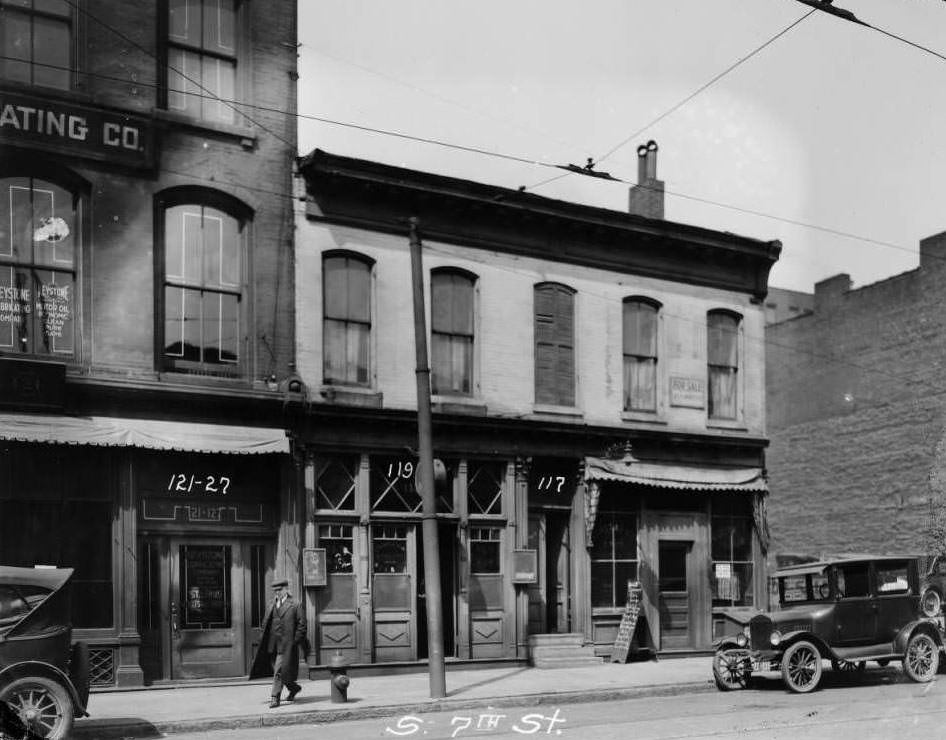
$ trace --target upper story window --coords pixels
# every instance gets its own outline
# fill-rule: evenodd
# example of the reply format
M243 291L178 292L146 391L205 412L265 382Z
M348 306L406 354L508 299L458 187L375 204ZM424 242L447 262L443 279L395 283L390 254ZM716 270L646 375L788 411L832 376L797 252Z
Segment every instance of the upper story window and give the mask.
M72 357L76 347L77 267L81 246L80 203L78 194L49 181L26 176L0 178L0 352Z
M736 419L738 414L738 377L740 361L739 352L739 333L741 316L725 311L710 311L707 316L707 334L708 380L709 388L708 409L709 417L716 419Z
M237 43L238 0L168 0L167 93L167 108L209 122L236 123L234 104L237 90Z
M371 330L371 263L359 256L347 255L327 255L323 261L323 378L325 383L332 383L368 386L370 382L369 353Z
M8 81L63 90L70 90L74 55L73 39L74 17L73 11L75 3L67 0L0 0L0 77Z
M575 406L575 370L574 291L565 285L546 283L535 286L534 291L535 382L535 403L571 407Z
M657 412L657 380L659 304L650 300L630 297L623 302L623 333L624 409L630 411Z
M233 376L241 373L247 304L245 297L248 282L246 274L250 210L236 200L213 191L186 188L165 195L159 203L162 214L155 220L162 227L157 243L162 246L158 273L161 281L157 329L164 369Z
M474 314L475 277L463 272L452 270L437 270L431 275L432 359L432 392L436 394L471 394L473 386Z

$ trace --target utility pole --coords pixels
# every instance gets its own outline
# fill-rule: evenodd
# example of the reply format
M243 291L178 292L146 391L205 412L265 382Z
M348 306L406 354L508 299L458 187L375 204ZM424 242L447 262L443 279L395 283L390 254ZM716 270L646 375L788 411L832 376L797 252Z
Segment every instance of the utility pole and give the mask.
M430 383L426 329L421 242L418 229L419 220L412 216L409 220L416 360L416 377L418 420L419 476L416 480L422 497L422 544L424 556L425 593L427 626L430 698L442 698L446 695L439 551L433 465Z

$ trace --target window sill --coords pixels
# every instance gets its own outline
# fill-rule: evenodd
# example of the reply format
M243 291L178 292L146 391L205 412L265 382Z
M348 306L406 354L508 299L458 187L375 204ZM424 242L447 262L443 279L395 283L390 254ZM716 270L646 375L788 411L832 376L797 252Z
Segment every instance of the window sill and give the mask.
M319 389L319 395L324 402L329 404L353 406L372 408L381 408L383 404L383 393L374 389L365 387L324 384Z
M581 410L575 407L553 405L541 404L533 404L533 413L537 415L541 415L560 416L576 418L583 418L584 414Z
M748 428L743 421L738 419L734 420L718 419L707 419L706 426L709 429L723 429L733 431L743 431L748 432Z
M622 421L627 422L641 422L656 425L668 425L667 420L657 413L622 411L621 416Z
M257 136L253 129L233 124L206 121L164 109L155 108L151 111L155 119L204 133L212 133L239 140L242 146L247 149L255 149L257 142Z
M468 396L434 395L431 398L432 411L435 413L470 415L477 416L486 416L487 412L487 406L483 402Z
M228 375L204 374L198 371L192 371L167 369L158 372L158 380L164 383L168 383L184 385L189 385L252 388L250 381L239 375Z

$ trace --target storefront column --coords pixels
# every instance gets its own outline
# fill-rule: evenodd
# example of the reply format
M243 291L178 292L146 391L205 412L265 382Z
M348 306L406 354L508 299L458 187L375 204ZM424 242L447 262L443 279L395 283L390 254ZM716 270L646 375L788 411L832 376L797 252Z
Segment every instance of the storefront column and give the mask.
M457 535L458 591L457 606L457 656L468 660L473 657L469 602L470 569L469 554L469 520L467 492L468 488L468 468L466 460L461 460L458 465L456 480L455 510L459 517Z
M311 452L301 448L296 454L301 459L298 464L302 466L301 475L301 486L304 493L305 506L304 511L304 548L314 548L316 544L316 535L315 514L316 507L315 484L315 462ZM307 636L310 648L309 652L306 656L306 661L309 667L318 663L317 652L317 596L318 592L316 588L306 588L305 589L305 604L307 624Z
M137 511L134 488L134 463L132 449L123 449L115 454L118 504L117 547L117 583L119 590L118 611L119 642L114 684L119 688L143 686L144 682L143 671L140 665L139 650L141 639L138 629L137 609L138 565L136 557L137 547Z
M587 549L585 518L585 484L583 480L583 470L580 470L570 513L570 540L572 544L571 572L570 579L572 590L572 614L573 622L570 629L574 632L582 632L585 642L592 642L593 636L590 602L591 598L590 585L590 559Z
M517 458L515 462L514 483L514 500L513 519L515 527L514 533L515 549L525 549L528 545L528 480L530 459L526 458ZM516 657L528 658L528 590L524 588L517 588L516 599Z
M286 456L280 463L280 515L275 562L275 573L289 579L291 592L301 598L303 592L301 566L301 535L303 523L301 519L304 506L300 500L302 497L297 485L298 471L292 457Z
M358 587L357 607L359 615L357 627L358 631L357 635L359 662L372 664L374 647L374 629L373 606L371 596L371 585L372 569L369 554L371 548L370 531L370 459L367 454L361 454L359 472L356 487L356 510L360 512L358 527L359 544L358 548L359 556L355 565L357 569L356 580Z

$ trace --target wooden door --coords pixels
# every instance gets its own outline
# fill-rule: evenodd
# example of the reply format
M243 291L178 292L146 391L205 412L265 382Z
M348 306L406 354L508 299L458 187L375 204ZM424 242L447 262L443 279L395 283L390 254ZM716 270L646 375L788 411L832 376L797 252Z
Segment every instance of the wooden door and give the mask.
M530 514L528 521L527 548L537 551L537 580L527 586L528 604L528 634L542 634L547 631L546 560L546 535L545 518L542 513Z
M372 603L373 607L375 662L411 661L417 659L417 570L416 543L417 527L413 524L373 524L372 529Z
M241 548L237 542L225 540L203 540L188 538L171 538L169 551L170 645L171 679L245 676L244 589Z
M692 636L690 628L690 603L688 585L688 575L692 570L692 542L673 540L660 540L658 550L658 604L660 623L661 649L687 648L692 646Z

